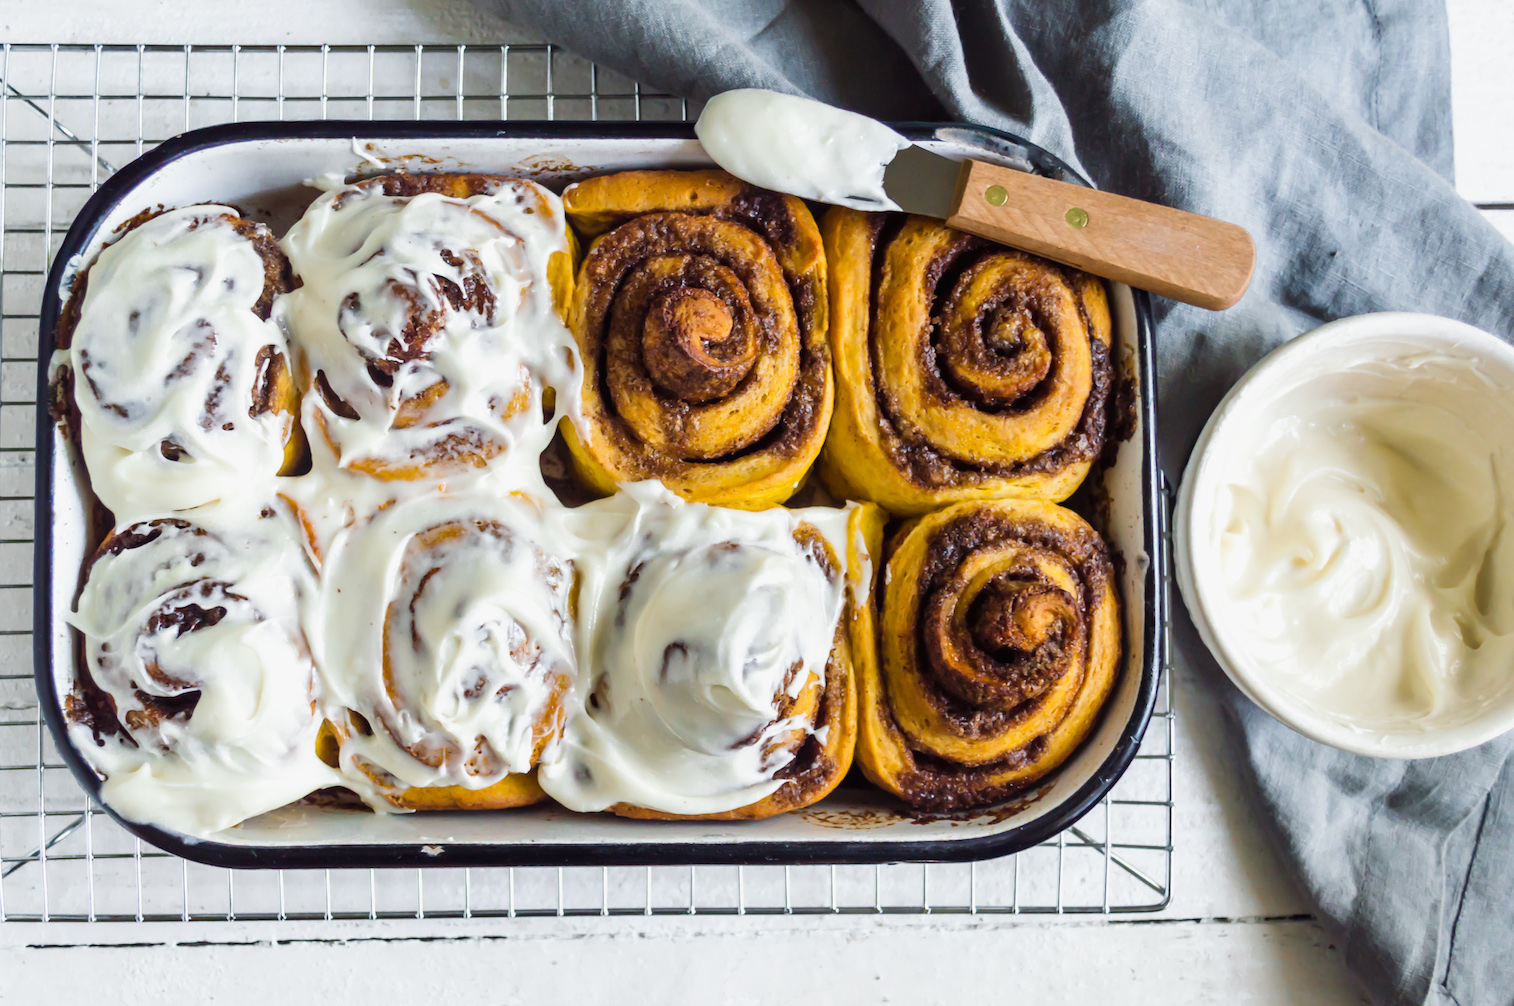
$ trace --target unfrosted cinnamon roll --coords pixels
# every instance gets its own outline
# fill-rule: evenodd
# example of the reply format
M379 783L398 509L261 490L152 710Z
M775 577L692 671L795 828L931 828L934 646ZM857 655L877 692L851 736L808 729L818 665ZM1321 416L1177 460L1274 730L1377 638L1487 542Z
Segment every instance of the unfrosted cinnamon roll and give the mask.
M953 230L930 218L868 213L833 206L822 225L830 266L831 333L837 381L837 406L820 466L828 484L839 496L872 500L895 514L919 514L954 501L991 498L1065 499L1078 487L1104 446L1112 380L1110 311L1103 282L1084 273Z
M582 508L576 520L608 522L611 529L599 551L580 557L579 629L581 676L561 748L541 769L541 785L557 801L576 811L610 810L623 816L656 818L759 819L811 804L829 794L851 765L856 722L850 622L870 583L866 539L877 523L866 523L872 508L738 511L685 503L647 482Z
M57 345L69 355L54 397L54 417L74 425L96 495L120 523L147 514L191 508L236 493L293 465L301 448L295 434L296 392L284 337L269 315L273 299L291 287L290 266L266 227L240 217L235 209L212 204L141 215L80 274L60 318Z
M340 784L339 776L316 757L318 682L302 623L302 607L314 600L315 581L292 523L277 505L258 510L222 507L198 510L192 519L159 518L124 527L107 538L87 565L76 608L68 620L83 633L81 675L64 704L77 747L103 777L103 801L124 816L201 837L299 799L320 788Z
M1085 739L1111 690L1122 654L1119 609L1108 548L1095 530L1071 511L1043 501L962 502L908 524L891 552L884 575L879 661L869 646L858 660L861 715L857 755L866 777L916 807L940 812L992 804L1035 782L1064 762Z
M313 442L324 444L342 467L386 479L413 479L484 467L514 446L522 458L540 453L556 424L542 413L553 402L548 388L575 390L579 379L571 339L559 316L572 282L572 245L556 195L530 181L477 174L391 174L326 191L282 240L302 287L280 302L279 310L303 359L304 417Z
M721 171L636 171L597 177L570 186L563 199L572 226L593 240L577 280L570 322L584 362L583 421L565 430L581 478L604 493L620 482L656 478L685 499L752 509L784 501L800 486L824 439L832 408L824 253L814 220L802 200L752 187Z
M406 809L485 809L523 805L543 797L532 772L546 746L560 735L565 708L563 698L576 672L569 611L573 572L534 504L517 497L494 499L478 494L466 496L426 495L390 506L340 534L324 568L324 613L318 649L332 707L347 710L332 713L341 766L355 789L372 803Z

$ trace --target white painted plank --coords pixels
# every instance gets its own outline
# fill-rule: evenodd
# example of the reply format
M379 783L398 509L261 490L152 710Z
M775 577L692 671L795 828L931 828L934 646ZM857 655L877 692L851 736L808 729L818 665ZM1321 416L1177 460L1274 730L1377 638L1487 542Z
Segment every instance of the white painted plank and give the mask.
M1483 214L1505 237L1514 243L1514 209L1506 210L1485 210Z
M1504 0L1446 0L1451 30L1453 93L1453 113L1458 191L1473 203L1514 203L1514 73L1509 62L1514 51L1514 4Z
M733 919L694 925L676 920L611 920L604 923L495 925L504 938L478 938L478 927L430 926L427 940L406 939L404 925L389 925L386 939L368 940L356 930L350 942L70 949L0 948L0 998L18 1003L59 1002L69 989L126 1006L163 1003L163 981L171 979L174 1002L258 1006L273 1002L434 1002L457 1006L510 1003L686 1003L796 1001L815 1004L1049 1002L1072 1006L1290 1003L1294 1006L1335 1006L1367 1002L1339 965L1337 954L1314 923L1010 924L965 920L823 918L780 920ZM59 980L63 970L88 982ZM184 939L216 938L184 932Z
M1163 918L1274 917L1311 912L1311 906L1268 839L1238 772L1239 755L1217 696L1217 688L1231 688L1228 682L1212 684L1191 673L1180 673L1177 682L1177 757L1174 774L1174 814L1173 899Z

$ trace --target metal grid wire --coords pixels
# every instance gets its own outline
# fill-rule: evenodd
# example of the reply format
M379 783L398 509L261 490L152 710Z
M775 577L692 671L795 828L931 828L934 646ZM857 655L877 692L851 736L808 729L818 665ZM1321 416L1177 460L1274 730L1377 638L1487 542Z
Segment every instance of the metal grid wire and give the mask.
M192 864L144 845L116 825L73 781L40 718L32 680L31 575L37 327L42 285L55 248L88 195L110 174L154 145L186 129L240 119L686 119L689 102L653 92L551 45L457 46L84 46L0 45L0 527L0 921L165 921L666 914L827 913L1120 913L1158 910L1168 904L1171 873L1173 722L1167 679L1143 747L1119 786L1078 824L1045 844L1005 859L975 864L791 867L709 867L270 871L231 871Z

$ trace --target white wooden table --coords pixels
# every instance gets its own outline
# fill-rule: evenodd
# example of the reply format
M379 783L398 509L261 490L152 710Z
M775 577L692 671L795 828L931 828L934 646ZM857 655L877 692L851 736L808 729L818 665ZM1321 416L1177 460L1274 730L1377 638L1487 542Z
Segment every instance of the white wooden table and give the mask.
M66 1002L183 1003L356 1002L377 998L450 1003L662 1001L756 1002L771 988L796 989L807 1002L999 1002L1007 998L1064 1003L1364 1003L1241 796L1213 697L1205 681L1177 681L1178 725L1172 902L1161 914L1112 920L920 916L886 917L647 918L96 925L8 923L0 928L0 1003ZM459 0L259 0L257 4L158 0L15 0L0 6L0 41L218 43L502 42L521 35ZM1504 0L1451 0L1458 188L1514 238L1514 81L1506 67L1514 42L1514 5Z

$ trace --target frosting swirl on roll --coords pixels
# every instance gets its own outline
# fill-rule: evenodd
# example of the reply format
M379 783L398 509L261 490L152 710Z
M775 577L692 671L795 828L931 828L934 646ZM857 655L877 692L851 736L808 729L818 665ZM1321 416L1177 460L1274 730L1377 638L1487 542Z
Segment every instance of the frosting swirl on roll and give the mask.
M328 189L317 199L282 241L303 286L280 303L280 313L305 357L305 420L314 441L326 443L344 467L385 478L409 479L483 467L513 447L515 457L536 456L549 441L556 420L542 416L549 386L565 396L559 411L572 412L579 377L573 343L557 312L571 284L572 248L557 196L530 181L479 175L398 175Z
M579 682L560 755L543 765L540 783L555 799L574 810L653 811L663 816L722 814L753 806L787 786L803 788L784 776L809 741L824 748L831 730L846 731L840 708L849 689L849 666L832 658L845 635L847 511L821 509L749 513L682 502L653 483L628 485L616 497L588 505L571 518L587 536L607 535L608 544L580 561L579 628L581 661L589 676ZM840 694L829 685L848 685Z
M247 482L274 476L292 458L295 394L284 336L269 318L272 298L290 287L289 266L268 230L225 206L199 205L159 213L138 223L102 251L78 281L60 322L59 343L66 350L81 446L96 494L121 522L152 513L191 508L246 489Z
M531 770L547 744L559 735L564 713L562 700L576 669L570 626L571 561L562 557L565 544L553 540L535 505L518 497L494 498L482 493L464 496L428 495L395 504L339 534L323 571L323 617L317 647L331 702L362 717L342 725L341 764L365 796L401 807L426 806L423 789L449 785L476 792ZM533 784L519 784L483 798L489 806L509 806L541 797Z
M272 506L247 512L225 506L196 512L194 519L159 518L132 525L107 538L89 564L72 622L83 634L84 675L67 699L67 713L79 747L104 777L102 796L111 807L131 819L162 825L192 835L207 835L341 781L316 755L318 682L302 625L303 608L315 599L314 578L289 518Z

